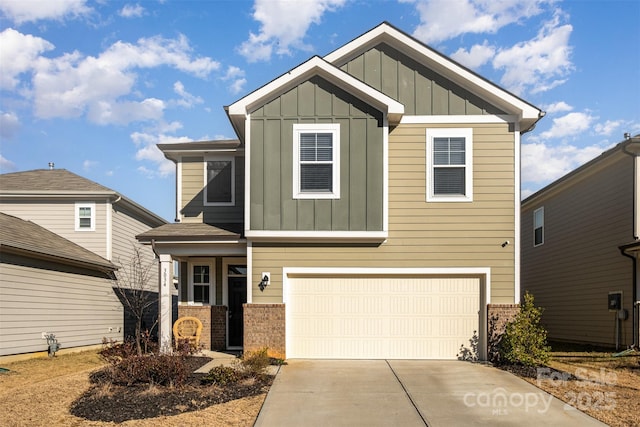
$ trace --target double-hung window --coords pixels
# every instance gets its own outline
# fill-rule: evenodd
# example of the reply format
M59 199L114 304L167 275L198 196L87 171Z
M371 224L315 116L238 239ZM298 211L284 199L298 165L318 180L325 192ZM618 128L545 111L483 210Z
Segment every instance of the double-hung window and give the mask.
M473 173L472 169L473 159L472 129L468 128L454 129L440 128L438 129L428 129L426 133L427 139L427 201L469 202L473 200Z
M293 130L293 157L294 161L293 168L293 198L326 199L336 199L340 197L339 154L340 141L339 134L339 124L295 124Z
M95 231L95 203L75 203L75 231Z
M233 206L235 202L235 184L234 180L235 170L235 163L233 157L217 157L207 159L205 163L205 185L204 204L207 206Z
M191 264L189 298L188 297L189 304L202 305L211 305L213 302L214 289L213 276L214 278L212 265L208 262L199 262L197 260Z
M535 210L534 209L533 218L534 240L534 246L538 246L544 244L544 207L541 207Z

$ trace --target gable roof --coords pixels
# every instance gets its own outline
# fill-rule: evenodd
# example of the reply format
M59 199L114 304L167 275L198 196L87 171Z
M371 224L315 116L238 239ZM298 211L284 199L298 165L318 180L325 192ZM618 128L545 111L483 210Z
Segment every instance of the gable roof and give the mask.
M64 169L39 169L35 170L3 174L0 175L0 197L10 197L35 199L40 198L93 198L98 197L110 199L112 203L123 203L128 208L143 216L154 225L158 225L166 223L164 219L130 199L111 189Z
M114 271L118 268L109 261L86 249L36 224L30 221L26 221L0 212L0 249L2 253L13 253L35 258L48 260L63 264L85 267L102 271Z
M74 194L93 194L116 195L115 191L94 182L64 169L40 169L28 171L9 173L0 175L0 191L2 194L9 193L27 193L32 192L40 194L46 193L63 194L67 193Z
M390 124L398 124L404 112L404 105L359 80L318 56L314 56L310 59L225 108L235 130L242 141L245 135L244 123L247 115L256 108L266 103L312 77L317 76L321 77L340 88L359 97L364 101L386 114Z
M385 43L417 61L437 73L442 75L456 84L508 113L519 117L521 131L524 132L531 129L544 114L540 109L527 102L493 83L393 26L386 21L376 27L334 51L324 57L325 60L339 67L368 50L380 44Z
M522 207L536 201L536 202L560 191L573 182L591 174L604 168L611 164L609 160L613 161L627 155L634 156L640 156L640 133L619 143L604 152L598 156L547 185L533 194L524 199L521 203Z

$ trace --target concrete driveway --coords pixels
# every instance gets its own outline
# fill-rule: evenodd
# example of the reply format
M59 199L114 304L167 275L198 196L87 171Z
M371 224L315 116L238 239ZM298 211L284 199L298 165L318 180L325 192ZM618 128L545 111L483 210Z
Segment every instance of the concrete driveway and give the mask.
M292 360L278 372L256 422L255 427L288 426L429 426L538 426L542 425L565 426L601 426L605 425L581 412L566 406L559 400L511 374L486 365L455 361L361 360Z

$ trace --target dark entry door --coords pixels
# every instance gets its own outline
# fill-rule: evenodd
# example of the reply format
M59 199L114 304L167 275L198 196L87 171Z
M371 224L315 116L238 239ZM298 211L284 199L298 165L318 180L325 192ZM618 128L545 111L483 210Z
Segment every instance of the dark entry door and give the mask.
M229 328L229 347L241 347L243 344L243 304L246 303L247 296L246 291L246 277L229 277L228 280L229 304L228 310Z

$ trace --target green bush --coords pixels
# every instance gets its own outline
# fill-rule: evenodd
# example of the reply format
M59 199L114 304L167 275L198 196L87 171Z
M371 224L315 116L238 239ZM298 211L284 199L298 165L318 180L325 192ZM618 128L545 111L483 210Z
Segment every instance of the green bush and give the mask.
M220 365L211 369L206 376L201 379L202 384L213 384L222 386L239 381L241 377L240 373L233 367Z
M506 325L505 331L501 338L499 345L499 354L501 363L510 363L531 366L543 365L547 363L550 357L550 348L547 344L547 332L540 322L543 309L534 306L534 296L527 292L524 297L524 302L514 320Z

